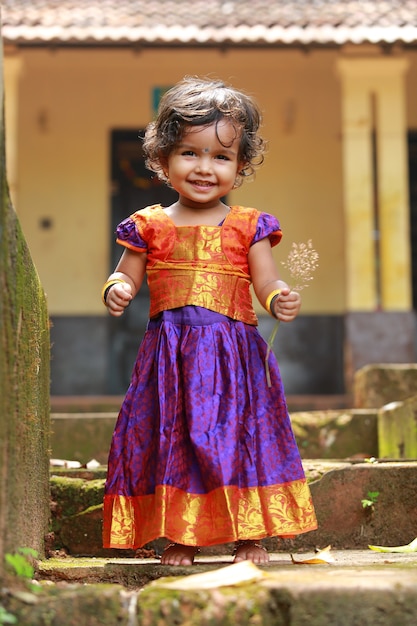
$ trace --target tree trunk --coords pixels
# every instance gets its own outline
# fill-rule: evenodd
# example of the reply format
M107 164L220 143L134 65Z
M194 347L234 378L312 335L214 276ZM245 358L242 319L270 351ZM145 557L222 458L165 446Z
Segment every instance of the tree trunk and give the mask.
M45 296L9 196L5 167L3 96L3 67L2 44L0 40L0 280L0 580L4 573L4 555L22 547L30 547L38 551L40 556L44 556L44 537L47 531L49 515L49 327Z

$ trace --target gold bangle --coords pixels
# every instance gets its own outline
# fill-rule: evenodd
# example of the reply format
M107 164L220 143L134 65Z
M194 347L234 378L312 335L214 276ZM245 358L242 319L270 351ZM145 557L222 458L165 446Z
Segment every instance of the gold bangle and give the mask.
M271 309L271 305L274 298L280 295L282 290L281 289L277 289L273 291L267 296L267 298L265 303L265 307L268 312L271 316L276 317L272 311Z
M126 283L126 281L122 279L116 278L117 279L112 279L107 281L104 285L101 292L101 298L104 305L106 305L106 301L108 292L111 287L116 284L121 283Z

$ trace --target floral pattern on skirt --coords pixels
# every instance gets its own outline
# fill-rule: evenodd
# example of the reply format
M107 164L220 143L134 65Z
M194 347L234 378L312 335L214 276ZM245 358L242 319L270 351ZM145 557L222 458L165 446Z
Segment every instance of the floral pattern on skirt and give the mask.
M265 371L266 344L256 328L198 307L186 307L164 313L150 322L139 350L130 385L116 424L110 452L104 502L104 547L135 548L162 536L178 543L203 546L243 539L259 539L269 536L289 536L313 530L317 527L313 506L289 418L278 365L272 352L269 359L272 386L268 388Z

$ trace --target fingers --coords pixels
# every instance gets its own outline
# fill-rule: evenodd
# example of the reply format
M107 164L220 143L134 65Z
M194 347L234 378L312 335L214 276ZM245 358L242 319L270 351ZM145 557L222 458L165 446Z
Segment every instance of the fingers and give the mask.
M132 299L131 286L127 283L120 283L112 286L109 291L106 300L106 304L108 308L110 314L117 317L121 316L126 308L130 303Z
M275 315L280 321L287 322L292 321L299 313L301 306L301 298L298 292L291 291L288 289L283 289L280 295L274 302L274 311Z

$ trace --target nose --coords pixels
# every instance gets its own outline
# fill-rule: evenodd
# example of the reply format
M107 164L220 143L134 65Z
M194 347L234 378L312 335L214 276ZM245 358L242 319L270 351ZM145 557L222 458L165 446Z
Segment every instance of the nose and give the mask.
M201 173L210 173L212 168L211 163L211 157L208 155L201 155L198 160L196 170L200 172Z

